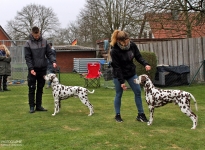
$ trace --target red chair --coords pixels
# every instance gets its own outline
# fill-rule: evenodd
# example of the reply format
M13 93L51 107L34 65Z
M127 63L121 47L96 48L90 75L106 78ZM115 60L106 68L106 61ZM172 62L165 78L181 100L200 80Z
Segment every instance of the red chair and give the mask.
M84 74L85 84L84 88L85 87L90 87L88 86L95 87L100 87L100 79L101 75L100 68L100 63L98 62L91 62L87 64L87 67L88 73Z

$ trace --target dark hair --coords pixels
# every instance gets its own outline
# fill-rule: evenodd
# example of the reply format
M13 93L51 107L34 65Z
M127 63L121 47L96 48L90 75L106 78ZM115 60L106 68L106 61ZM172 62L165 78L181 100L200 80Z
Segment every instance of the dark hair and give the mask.
M52 47L52 43L48 43L51 47Z
M39 33L39 28L35 26L32 28L32 33L36 33L35 34Z

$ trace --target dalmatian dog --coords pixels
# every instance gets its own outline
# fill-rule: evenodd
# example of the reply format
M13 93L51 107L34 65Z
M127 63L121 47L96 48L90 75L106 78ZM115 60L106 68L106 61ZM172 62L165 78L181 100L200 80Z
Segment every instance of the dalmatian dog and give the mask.
M88 93L94 93L94 89L93 91L89 91L88 89L78 86L67 86L60 84L58 78L57 79L56 74L51 73L46 75L45 74L44 79L47 81L51 81L52 92L54 100L54 113L51 115L54 116L60 111L61 101L62 100L66 99L70 97L78 97L81 101L82 103L88 107L90 112L88 116L90 116L94 113L94 109L92 104L89 102L88 97Z
M150 79L147 75L143 74L144 75L140 75L138 78L134 79L134 83L137 84L141 84L144 88L146 100L150 112L150 116L149 121L147 124L147 125L151 125L153 122L154 108L156 107L160 107L173 102L179 106L181 111L189 117L193 121L193 125L191 129L195 129L197 125L197 123L198 117L192 111L190 107L190 102L191 98L192 98L195 104L196 111L197 109L197 105L196 101L194 97L191 93L185 91L177 90L166 90L160 89L155 87Z

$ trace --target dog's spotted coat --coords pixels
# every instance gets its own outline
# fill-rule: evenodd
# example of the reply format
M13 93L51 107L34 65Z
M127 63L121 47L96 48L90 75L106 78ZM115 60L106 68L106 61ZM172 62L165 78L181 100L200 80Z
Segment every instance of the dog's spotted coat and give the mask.
M197 125L197 121L198 117L192 111L190 107L190 101L191 97L194 101L196 110L197 110L197 105L196 101L194 97L191 93L185 91L179 90L166 90L160 89L155 87L152 82L147 75L143 74L144 75L140 75L137 79L133 79L136 84L140 84L143 85L145 92L146 101L148 105L150 113L150 115L149 122L146 124L151 125L153 122L154 108L157 107L163 106L169 103L171 103L173 102L179 106L181 111L189 117L193 121L193 125L191 129L195 129Z
M94 92L94 90L91 92L87 89L79 86L67 86L60 84L59 85L59 81L55 74L51 73L46 75L45 74L44 79L47 81L51 81L52 91L54 99L54 105L55 105L54 109L54 113L51 115L55 116L60 110L61 100L68 99L66 98L73 97L78 97L84 105L85 105L89 108L90 112L88 116L90 116L94 113L93 106L89 101L88 98L88 93L95 93Z

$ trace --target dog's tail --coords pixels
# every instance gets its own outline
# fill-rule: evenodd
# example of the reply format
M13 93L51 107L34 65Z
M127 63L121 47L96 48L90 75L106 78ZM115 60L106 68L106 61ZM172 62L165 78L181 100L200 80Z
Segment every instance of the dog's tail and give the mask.
M195 97L190 93L190 95L193 100L195 105L196 111L198 111L197 104Z
M95 90L91 91L88 90L89 93L94 93Z

